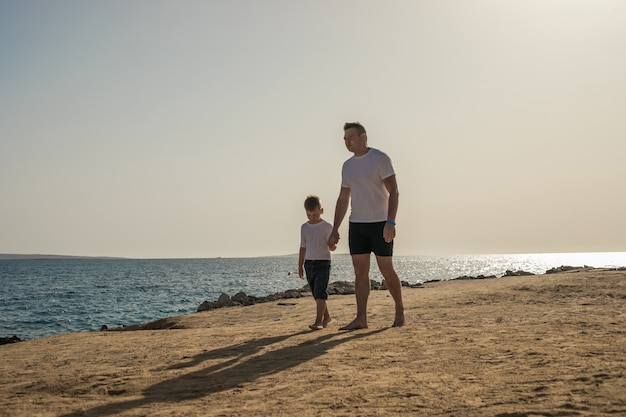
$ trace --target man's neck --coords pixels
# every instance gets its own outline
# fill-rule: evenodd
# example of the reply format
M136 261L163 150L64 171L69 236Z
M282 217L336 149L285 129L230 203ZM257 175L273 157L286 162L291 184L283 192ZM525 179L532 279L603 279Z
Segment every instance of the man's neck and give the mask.
M365 148L359 150L355 152L354 153L355 156L358 157L362 156L368 153L370 149L369 147L365 147Z

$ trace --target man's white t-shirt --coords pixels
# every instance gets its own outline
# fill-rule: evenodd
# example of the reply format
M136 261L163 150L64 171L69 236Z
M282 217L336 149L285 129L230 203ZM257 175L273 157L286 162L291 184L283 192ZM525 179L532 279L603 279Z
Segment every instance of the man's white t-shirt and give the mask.
M382 180L395 174L390 158L380 150L370 148L368 152L361 156L354 156L343 163L342 174L342 187L351 189L351 210L349 221L356 223L373 223L387 220L389 194Z
M322 219L320 222L314 224L307 222L302 225L301 230L301 243L299 247L306 248L305 255L305 260L331 260L331 254L328 245L328 241L332 228L331 224Z

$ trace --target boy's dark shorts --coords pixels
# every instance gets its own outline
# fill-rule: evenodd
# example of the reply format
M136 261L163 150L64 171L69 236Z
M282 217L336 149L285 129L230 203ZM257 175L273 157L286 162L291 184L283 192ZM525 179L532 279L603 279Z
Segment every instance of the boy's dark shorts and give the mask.
M393 256L393 241L389 243L384 241L383 231L386 221L373 223L349 223L349 246L351 255L364 254L368 254L372 252L378 256Z
M329 282L331 262L330 260L305 260L304 265L307 280L311 289L314 299L328 299L327 287Z

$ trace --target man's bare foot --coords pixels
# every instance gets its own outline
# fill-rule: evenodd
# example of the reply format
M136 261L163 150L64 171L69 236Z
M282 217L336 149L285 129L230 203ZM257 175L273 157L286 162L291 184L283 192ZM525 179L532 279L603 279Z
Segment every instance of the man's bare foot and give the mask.
M392 327L400 327L404 326L405 322L405 319L403 311L402 313L397 313L393 324L392 323Z
M322 324L325 329L332 320L330 317L329 318L324 320Z
M345 326L339 328L339 330L352 330L363 329L368 328L367 322L365 322L359 319L354 319L352 322Z
M309 325L309 328L312 330L321 330L325 327L324 326L320 324L315 323L311 325Z

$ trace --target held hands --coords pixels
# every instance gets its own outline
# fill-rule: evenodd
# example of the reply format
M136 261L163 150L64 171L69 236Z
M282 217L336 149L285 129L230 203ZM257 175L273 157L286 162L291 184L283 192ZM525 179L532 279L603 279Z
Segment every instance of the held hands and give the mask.
M336 245L337 245L340 239L338 231L333 230L330 235L328 241L328 245L330 250L333 251L336 249Z

